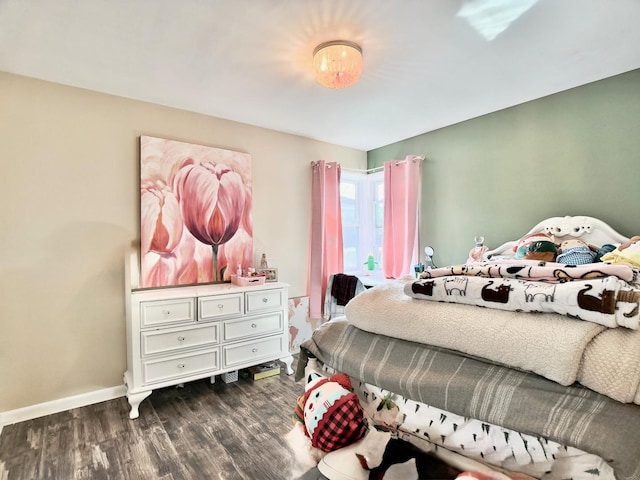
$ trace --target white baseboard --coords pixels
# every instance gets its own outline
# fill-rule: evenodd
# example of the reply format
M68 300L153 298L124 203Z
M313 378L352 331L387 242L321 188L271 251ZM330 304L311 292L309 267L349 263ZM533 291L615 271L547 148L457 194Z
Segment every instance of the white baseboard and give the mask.
M44 416L109 400L125 396L125 388L123 384L119 386L97 390L73 396L63 398L30 406L4 412L0 412L0 434L2 431L3 426L37 418Z

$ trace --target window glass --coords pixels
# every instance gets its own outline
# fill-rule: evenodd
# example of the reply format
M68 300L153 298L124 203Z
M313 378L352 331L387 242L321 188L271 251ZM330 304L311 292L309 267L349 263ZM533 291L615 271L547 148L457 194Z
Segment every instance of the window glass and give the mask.
M342 171L341 178L341 184L340 189L343 238L344 273L359 274L367 269L366 264L369 254L373 254L376 263L375 268L379 271L382 249L382 239L384 195L383 172L379 172L371 174L348 172Z

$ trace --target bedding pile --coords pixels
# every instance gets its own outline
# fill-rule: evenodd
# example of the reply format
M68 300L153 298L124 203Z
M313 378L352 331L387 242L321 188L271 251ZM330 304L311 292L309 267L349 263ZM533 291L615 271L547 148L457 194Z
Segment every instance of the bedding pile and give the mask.
M357 296L347 305L346 315L352 325L364 331L453 350L469 355L541 375L562 385L578 382L596 391L624 403L640 403L640 331L623 328L607 328L596 323L577 320L559 314L522 312L477 307L469 305L418 300L405 294L405 288L411 288L412 282L397 280L380 285Z
M298 379L305 376L300 370L309 354L335 370L415 401L465 417L556 442L564 448L573 447L605 459L619 480L640 480L640 416L636 405L622 403L578 385L564 386L534 374L464 356L450 350L363 331L345 319L325 323L303 344L298 365Z
M599 262L577 265L538 260L517 259L512 255L494 257L513 250L515 240L485 254L486 261L473 260L466 264L425 270L418 279L413 276L380 284L353 298L346 306L344 319L323 324L301 347L300 367L308 354L317 358L322 365L361 381L362 396L392 394L403 415L401 430L466 456L478 456L492 464L547 480L582 479L640 480L640 262ZM539 223L530 232L552 232L556 240L579 239L590 245L620 244L614 251L627 251L626 238L601 221L588 217L554 217Z

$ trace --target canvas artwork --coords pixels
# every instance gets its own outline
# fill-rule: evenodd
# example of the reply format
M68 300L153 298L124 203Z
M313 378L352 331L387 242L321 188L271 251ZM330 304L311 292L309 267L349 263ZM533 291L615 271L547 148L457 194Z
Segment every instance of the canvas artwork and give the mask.
M245 271L253 264L252 197L251 159L250 154L147 136L140 136L141 160L140 194L141 287L153 287L230 281L230 276L239 266Z

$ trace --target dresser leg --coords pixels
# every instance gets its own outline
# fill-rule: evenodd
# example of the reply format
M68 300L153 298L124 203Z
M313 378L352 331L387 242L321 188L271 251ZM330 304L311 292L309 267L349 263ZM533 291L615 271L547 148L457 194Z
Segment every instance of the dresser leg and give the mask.
M152 393L151 389L150 391L146 391L134 394L127 393L127 398L129 403L131 407L131 410L129 414L129 418L132 419L138 418L139 414L139 407L140 403Z
M285 367L287 375L290 375L294 373L294 371L292 368L293 360L293 356L289 355L290 356L280 358L279 360L285 364Z

